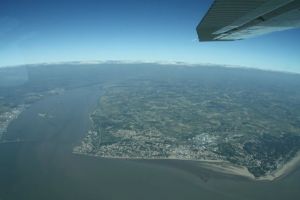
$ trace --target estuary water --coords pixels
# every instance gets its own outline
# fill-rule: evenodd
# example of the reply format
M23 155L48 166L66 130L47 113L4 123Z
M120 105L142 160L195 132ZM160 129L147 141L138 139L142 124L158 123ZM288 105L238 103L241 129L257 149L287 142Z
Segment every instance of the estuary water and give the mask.
M286 177L272 182L260 182L248 180L240 177L213 172L201 167L199 163L184 161L147 160L143 161L106 159L83 156L72 154L72 148L79 143L86 133L91 124L89 116L95 107L102 91L97 85L91 87L85 87L68 91L61 95L48 97L34 104L20 115L18 119L10 124L6 139L22 141L10 143L0 144L0 200L21 200L86 199L101 199L106 200L115 199L130 200L137 199L141 200L166 199L178 200L182 199L186 200L193 199L227 200L270 199L276 200L283 199L300 199L300 170L295 171Z

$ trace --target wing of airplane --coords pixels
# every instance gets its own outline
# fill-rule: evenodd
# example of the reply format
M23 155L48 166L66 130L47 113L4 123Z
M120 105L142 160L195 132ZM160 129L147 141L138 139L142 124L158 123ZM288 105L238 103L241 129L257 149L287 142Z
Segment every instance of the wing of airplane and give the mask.
M197 27L198 36L200 41L224 41L239 40L253 37L269 33L271 32L285 30L300 27L300 0L215 0L210 8L202 20Z

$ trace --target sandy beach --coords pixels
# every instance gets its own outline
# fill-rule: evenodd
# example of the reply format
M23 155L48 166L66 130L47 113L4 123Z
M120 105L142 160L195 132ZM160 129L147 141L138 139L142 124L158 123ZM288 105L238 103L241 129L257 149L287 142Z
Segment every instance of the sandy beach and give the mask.
M294 158L289 161L285 164L280 167L272 173L269 175L258 178L258 180L269 180L271 181L280 178L284 177L294 170L296 168L300 166L300 150L295 156Z
M221 161L216 162L210 161L208 162L204 161L200 161L199 164L199 166L207 169L221 173L240 176L245 177L251 179L255 179L254 175L250 173L246 167L235 165L229 162L225 161Z
M215 162L211 161L207 162L202 160L200 166L217 172L219 172L234 175L242 176L253 180L262 181L272 181L284 177L290 173L295 169L300 166L300 150L295 156L295 157L286 163L270 174L265 176L259 177L258 178L251 174L246 167L235 165L231 163L224 161L220 162L220 161Z
M111 159L135 160L177 160L188 161L197 162L199 166L200 167L214 171L219 173L223 173L232 175L241 176L252 180L261 181L272 181L286 176L287 175L300 165L300 150L296 155L295 157L285 164L281 166L276 170L270 174L260 177L256 177L251 173L250 173L246 167L233 164L227 161L219 160L191 160L187 159L165 158L140 158L118 157L102 157L100 158ZM89 156L96 157L100 157L98 156L76 152L73 151L74 154Z

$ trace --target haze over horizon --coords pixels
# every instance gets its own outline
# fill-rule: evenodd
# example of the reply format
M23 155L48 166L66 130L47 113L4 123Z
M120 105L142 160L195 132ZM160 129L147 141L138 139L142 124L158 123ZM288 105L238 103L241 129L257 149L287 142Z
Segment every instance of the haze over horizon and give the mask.
M206 12L212 2L211 0L193 0L185 1L177 0L153 1L145 0L141 1L133 0L123 1L119 0L83 1L76 0L71 2L66 0L58 1L40 1L34 0L30 1L18 0L13 1L3 0L0 15L0 67L37 63L46 63L99 60L118 60L164 62L209 63L224 65L244 66L269 70L295 72L300 72L300 59L298 55L300 51L299 40L300 29L275 33L247 40L231 42L212 42L198 43L195 28Z

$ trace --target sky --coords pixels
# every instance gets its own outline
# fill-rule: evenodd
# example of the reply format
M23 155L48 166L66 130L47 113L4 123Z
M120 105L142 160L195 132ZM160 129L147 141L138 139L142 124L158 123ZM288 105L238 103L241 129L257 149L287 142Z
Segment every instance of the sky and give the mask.
M1 0L0 13L0 67L37 63L49 63L75 61L106 60L118 60L154 62L167 62L206 63L243 66L263 69L296 72L300 72L300 30L297 29L274 33L256 38L246 40L230 42L198 42L197 38L196 27L213 1L211 0L83 0Z

